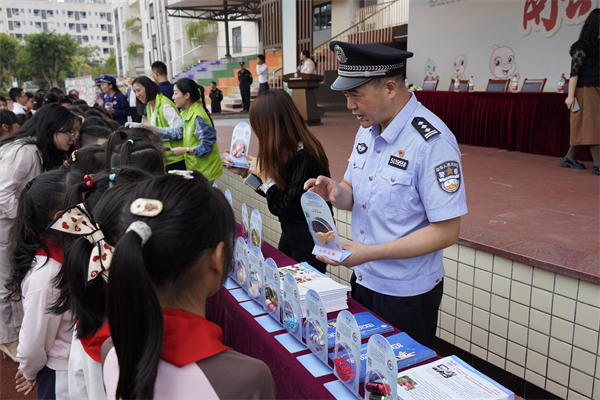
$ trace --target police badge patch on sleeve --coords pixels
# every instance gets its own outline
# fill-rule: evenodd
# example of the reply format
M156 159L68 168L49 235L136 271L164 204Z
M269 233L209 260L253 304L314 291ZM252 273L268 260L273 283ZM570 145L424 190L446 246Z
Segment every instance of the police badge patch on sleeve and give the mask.
M461 180L460 165L457 161L447 161L443 163L438 165L434 169L438 185L442 191L448 194L452 194L457 193L459 189L461 184Z
M360 154L362 154L366 152L368 148L365 143L359 143L356 148L357 152Z

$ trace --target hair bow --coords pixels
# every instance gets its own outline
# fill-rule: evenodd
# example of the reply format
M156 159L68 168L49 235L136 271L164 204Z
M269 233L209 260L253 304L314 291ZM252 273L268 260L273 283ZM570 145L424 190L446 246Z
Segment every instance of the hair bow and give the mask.
M65 210L50 224L49 229L77 236L82 236L88 240L94 247L91 254L88 269L87 283L91 281L101 274L105 275L109 267L114 250L114 248L105 241L104 235L100 228L95 222L92 217L87 211L84 204L80 203Z

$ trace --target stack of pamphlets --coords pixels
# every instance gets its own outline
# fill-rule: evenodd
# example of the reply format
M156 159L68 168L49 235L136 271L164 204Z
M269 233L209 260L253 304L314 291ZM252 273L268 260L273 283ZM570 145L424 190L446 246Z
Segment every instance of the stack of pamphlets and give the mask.
M374 315L367 311L355 314L353 314L356 320L360 330L361 340L367 339L376 334L382 334L394 331L393 326L385 323ZM333 348L335 344L336 319L328 320L328 347Z
M321 273L307 263L306 262L281 268L279 270L281 281L283 284L283 278L287 272L293 275L298 285L301 307L304 319L306 316L306 310L305 297L309 289L315 290L320 296L324 304L327 313L335 312L348 308L347 299L347 293L350 289L349 287L336 282L328 276Z

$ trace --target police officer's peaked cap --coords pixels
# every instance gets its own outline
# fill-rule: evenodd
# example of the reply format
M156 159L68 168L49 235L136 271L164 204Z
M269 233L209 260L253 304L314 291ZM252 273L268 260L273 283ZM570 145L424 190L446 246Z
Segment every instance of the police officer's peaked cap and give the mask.
M331 87L332 90L339 91L349 90L360 86L368 82L373 79L385 77L393 77L401 74L405 65L405 60L413 56L413 53L396 49L380 44L353 44L337 41L331 41L329 47L335 53L339 62L338 77Z
M102 83L104 82L109 83L116 84L116 79L113 77L112 76L103 74L103 75L100 76L94 79L95 83L94 87L95 86L99 86Z

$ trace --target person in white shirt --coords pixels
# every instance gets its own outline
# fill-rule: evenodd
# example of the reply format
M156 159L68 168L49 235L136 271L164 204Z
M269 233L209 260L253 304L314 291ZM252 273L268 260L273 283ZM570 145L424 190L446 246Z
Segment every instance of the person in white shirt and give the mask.
M9 95L13 103L13 109L12 111L16 114L27 114L27 109L25 105L28 99L25 93L22 88L18 87L14 87L9 90Z
M138 101L142 104L146 104L146 114L148 119L148 123L153 126L169 128L173 128L178 126L181 120L179 113L172 100L163 95L158 85L145 76L140 76L133 81L132 86Z
M316 63L307 50L302 50L300 57L302 63L297 67L297 72L307 74L317 74L316 67Z
M268 85L269 74L268 67L265 63L265 56L261 54L257 56L257 71L259 83L259 95L265 92L269 91L269 83Z

